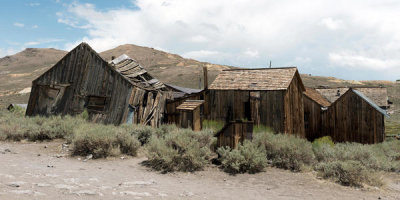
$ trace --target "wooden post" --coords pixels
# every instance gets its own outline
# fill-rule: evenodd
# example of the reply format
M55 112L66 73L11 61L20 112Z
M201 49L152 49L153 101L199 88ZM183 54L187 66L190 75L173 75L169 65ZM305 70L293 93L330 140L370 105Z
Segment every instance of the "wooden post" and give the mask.
M204 90L207 90L208 88L208 76L207 67L203 67L204 79L203 77Z

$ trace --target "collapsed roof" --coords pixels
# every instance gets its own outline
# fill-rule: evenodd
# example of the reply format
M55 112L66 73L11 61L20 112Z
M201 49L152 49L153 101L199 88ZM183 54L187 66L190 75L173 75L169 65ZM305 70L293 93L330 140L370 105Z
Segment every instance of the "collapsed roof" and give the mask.
M111 61L110 60L110 65L113 67L121 74L132 82L137 84L142 87L146 89L153 90L161 90L165 91L166 90L166 86L161 82L157 79L152 76L135 60L131 58L125 54L123 54L117 58Z

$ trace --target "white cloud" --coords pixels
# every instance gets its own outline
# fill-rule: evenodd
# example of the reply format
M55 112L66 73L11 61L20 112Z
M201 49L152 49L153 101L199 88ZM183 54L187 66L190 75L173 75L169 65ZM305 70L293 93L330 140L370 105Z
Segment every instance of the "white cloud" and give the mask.
M265 0L242 1L222 0L217 1L213 0L138 0L132 1L139 9L120 8L103 10L97 9L93 4L82 4L77 2L67 5L67 12L57 13L58 21L71 27L85 29L86 35L79 40L66 44L65 48L69 50L82 41L87 41L96 51L103 51L127 43L164 49L189 57L211 62L239 66L267 66L270 59L274 62L273 66L280 66L288 64L300 66L301 72L352 78L349 70L365 69L358 72L374 79L382 78L395 79L399 75L375 73L379 69L393 70L397 69L397 58L400 58L400 24L398 20L400 16L400 2L389 0L328 0L324 1L314 0L306 1L284 0L279 1Z
M34 2L27 4L32 7L40 6L40 3Z
M326 26L327 28L331 30L335 30L343 28L344 25L342 20L337 20L330 18L323 18L321 21L322 25Z
M63 39L48 38L46 39L40 39L36 41L31 41L24 43L24 46L33 46L37 45L42 44L54 43L63 41Z
M248 48L245 52L244 50L244 54L250 57L258 57L259 55L259 54L258 50L252 50Z
M3 58L5 56L12 55L16 53L22 49L6 48L8 49L0 48L0 58Z
M15 22L13 25L17 27L20 27L21 28L25 26L23 23Z
M396 68L400 67L400 60L398 59L387 59L375 58L372 56L359 55L355 53L349 52L343 52L339 53L330 53L329 55L329 59L337 65L342 66L354 67L355 68L362 69L377 70L375 71L382 70L386 70L392 68Z
M33 25L32 28L35 29L39 28L39 26L37 25Z

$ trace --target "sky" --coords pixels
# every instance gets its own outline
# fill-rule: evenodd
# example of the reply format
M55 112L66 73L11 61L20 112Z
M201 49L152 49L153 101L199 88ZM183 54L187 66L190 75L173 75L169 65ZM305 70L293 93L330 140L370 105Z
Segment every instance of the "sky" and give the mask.
M83 41L87 43L99 52L125 44L133 44L150 47L201 61L247 68L255 68L268 67L271 60L272 67L298 66L300 73L324 76L331 76L352 80L395 80L400 78L400 0L302 0L184 0L77 0L73 1L61 0L2 0L0 10L0 57L14 54L26 48L55 48L69 51Z

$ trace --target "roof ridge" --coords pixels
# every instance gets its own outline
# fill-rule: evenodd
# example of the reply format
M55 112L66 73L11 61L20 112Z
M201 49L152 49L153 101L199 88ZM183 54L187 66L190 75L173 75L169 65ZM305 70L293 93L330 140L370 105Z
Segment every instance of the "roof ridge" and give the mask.
M296 66L293 66L289 67L282 67L266 68L243 68L229 69L225 69L221 71L237 71L252 70L266 70L281 69L293 69L293 68L297 69L297 67Z

